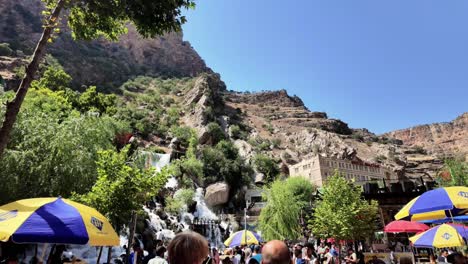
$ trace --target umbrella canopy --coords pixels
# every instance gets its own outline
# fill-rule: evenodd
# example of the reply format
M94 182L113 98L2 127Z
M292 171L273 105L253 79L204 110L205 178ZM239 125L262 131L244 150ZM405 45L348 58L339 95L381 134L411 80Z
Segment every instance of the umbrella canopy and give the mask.
M452 222L463 223L468 223L468 215L463 215L461 216L456 216L452 218L454 219L450 218L439 219L423 220L419 221L419 222L427 224L441 224L450 222L454 221Z
M438 248L453 247L457 247L465 245L468 238L468 228L462 225L444 224L432 228L424 232L409 238L415 247L434 247Z
M229 247L233 247L243 245L259 244L262 241L260 236L257 234L248 230L243 230L233 233L224 243L225 245Z
M88 244L94 246L112 246L120 244L119 237L114 230L106 218L94 209L66 199L58 198L38 198L21 200L1 206L0 209L0 241L6 242L11 238L14 243L43 243L66 244Z
M418 222L414 222L402 220L396 220L398 221L393 221L386 225L384 229L384 232L391 233L416 233L428 230L429 228L430 227L426 225Z
M468 187L458 186L454 187L450 187L440 188L428 191L417 197L412 200L406 205L395 215L395 219L400 220L410 220L415 221L437 219L441 219L454 216L464 215L468 209Z

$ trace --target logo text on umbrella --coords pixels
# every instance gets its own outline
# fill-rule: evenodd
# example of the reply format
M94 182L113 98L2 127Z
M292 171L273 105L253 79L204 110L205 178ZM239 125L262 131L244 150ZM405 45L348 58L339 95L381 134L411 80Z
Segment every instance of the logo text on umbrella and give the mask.
M444 240L449 240L452 236L452 235L448 233L444 233L442 236L442 238L446 239Z
M461 191L457 194L460 196L466 198L468 198L468 192L462 191Z
M18 210L12 210L7 212L1 213L0 214L0 222L2 222L13 218L17 216L18 212Z
M103 226L103 222L100 220L94 217L91 217L91 222L98 230L102 231Z

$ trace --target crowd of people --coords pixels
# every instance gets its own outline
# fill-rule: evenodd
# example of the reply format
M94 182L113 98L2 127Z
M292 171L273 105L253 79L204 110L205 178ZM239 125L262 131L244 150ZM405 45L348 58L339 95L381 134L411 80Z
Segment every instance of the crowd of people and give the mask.
M347 249L347 253L344 257L340 257L339 251L334 244L329 244L321 243L317 246L312 243L298 244L292 244L284 241L274 240L260 245L242 246L233 247L220 251L216 248L210 248L206 239L198 233L189 231L178 234L166 247L162 246L157 247L145 257L137 261L130 256L130 264L139 264L385 264L385 262L375 256L366 262L362 251L356 252L351 248ZM439 263L446 262L456 264L467 264L467 260L462 254L454 252L450 254L448 251L442 251L441 255L434 263ZM407 257L401 257L403 258L391 260L392 264L412 264L414 259Z

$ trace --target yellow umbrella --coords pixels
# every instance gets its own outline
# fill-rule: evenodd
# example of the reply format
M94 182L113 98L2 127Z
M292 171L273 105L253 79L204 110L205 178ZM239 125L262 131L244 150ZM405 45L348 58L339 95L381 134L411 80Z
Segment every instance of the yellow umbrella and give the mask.
M468 187L462 186L450 187L440 188L428 191L417 197L412 200L399 211L395 216L395 220L406 220L415 221L439 219L464 215L468 212Z
M0 241L7 241L10 239L16 243L26 243L30 244L37 243L70 244L88 244L92 246L116 246L120 244L120 239L107 219L93 208L66 199L58 198L37 198L21 200L4 205L0 207Z
M464 239L467 239L468 230L465 226L461 225L447 224L443 224L432 228L424 232L409 238L415 247L434 247L439 248L454 247L458 247L466 245Z

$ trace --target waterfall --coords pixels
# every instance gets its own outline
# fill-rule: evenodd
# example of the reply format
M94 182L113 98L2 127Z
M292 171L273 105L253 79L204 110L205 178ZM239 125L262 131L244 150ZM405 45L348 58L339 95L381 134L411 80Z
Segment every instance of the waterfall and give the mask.
M218 218L208 207L205 202L203 192L203 188L197 188L195 194L194 199L197 203L196 207L196 211L194 214L195 217L199 219L212 220L218 220Z
M171 154L165 154L142 151L141 153L145 158L145 166L148 167L152 167L156 168L156 171L160 173L161 169L170 163Z

